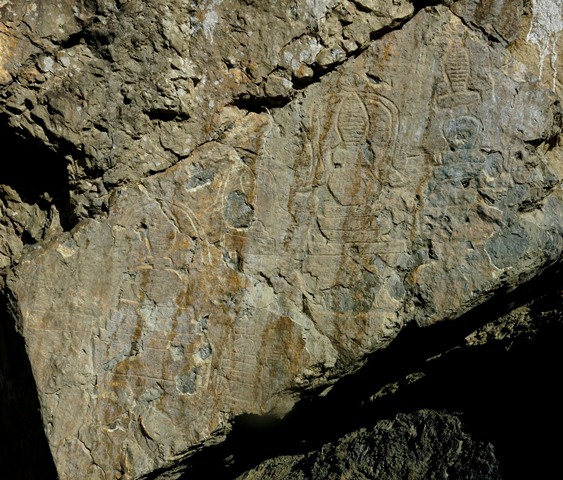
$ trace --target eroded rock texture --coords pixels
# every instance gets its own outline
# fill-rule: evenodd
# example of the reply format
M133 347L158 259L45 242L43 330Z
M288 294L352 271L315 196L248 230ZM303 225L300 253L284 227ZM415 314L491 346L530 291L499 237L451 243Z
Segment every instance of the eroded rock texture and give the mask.
M198 448L222 440L234 417L244 414L284 416L304 392L327 386L363 365L369 354L385 349L407 323L423 327L458 318L503 289L515 287L561 259L563 212L559 43L563 12L555 0L461 0L456 2L360 1L154 1L66 0L55 2L0 1L0 128L5 147L0 175L0 259L6 303L5 338L22 338L30 366L27 385L11 387L12 364L4 360L0 385L14 391L36 391L46 439L60 478L136 478L168 467Z
M498 465L492 446L475 440L463 430L460 420L456 416L423 410L410 414L400 414L394 419L379 422L371 431L363 429L340 439L336 445L330 444L324 445L321 450L307 455L282 457L268 461L239 478L243 480L276 479L286 478L319 480L348 478L363 479L402 479L406 478L435 479L449 478L456 479L501 479Z

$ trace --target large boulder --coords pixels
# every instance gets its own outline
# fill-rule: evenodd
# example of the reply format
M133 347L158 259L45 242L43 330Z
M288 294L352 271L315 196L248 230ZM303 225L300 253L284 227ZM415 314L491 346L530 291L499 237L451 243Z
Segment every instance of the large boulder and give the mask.
M503 289L512 289L560 259L563 246L563 165L559 140L562 124L559 52L563 13L555 0L534 3L466 0L433 6L403 1L221 1L62 1L56 3L0 2L0 122L8 140L0 174L0 262L8 311L6 330L22 337L30 368L28 389L36 390L44 432L60 479L135 478L173 463L197 448L221 440L238 414L284 416L304 391L325 386L358 369L372 352L385 349L407 323L424 326L455 319ZM2 369L6 377L14 370L7 359ZM4 341L7 356L13 343Z

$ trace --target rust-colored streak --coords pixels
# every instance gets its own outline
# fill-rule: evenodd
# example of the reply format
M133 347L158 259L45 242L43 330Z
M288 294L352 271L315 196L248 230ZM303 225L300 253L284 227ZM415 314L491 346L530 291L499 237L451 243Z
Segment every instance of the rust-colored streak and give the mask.
M9 72L11 62L12 63L15 50L17 45L17 41L15 37L11 35L9 29L2 23L0 23L0 85L4 85L10 82L12 78L11 74Z

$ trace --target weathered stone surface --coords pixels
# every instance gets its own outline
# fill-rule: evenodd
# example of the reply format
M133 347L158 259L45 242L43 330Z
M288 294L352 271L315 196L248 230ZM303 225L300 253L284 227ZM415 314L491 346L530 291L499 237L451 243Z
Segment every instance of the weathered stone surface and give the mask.
M357 368L369 353L385 348L409 321L423 326L458 317L502 288L530 278L561 257L563 221L560 88L557 55L563 23L553 0L534 3L462 0L449 6L417 7L406 1L205 2L101 1L63 1L52 7L32 2L0 2L0 86L2 127L42 146L28 152L65 168L56 190L37 183L27 190L10 175L0 175L0 261L10 298L15 299L14 328L23 336L37 387L47 436L60 478L135 478L180 459L196 445L221 439L233 417L242 413L285 415L303 389L324 385Z

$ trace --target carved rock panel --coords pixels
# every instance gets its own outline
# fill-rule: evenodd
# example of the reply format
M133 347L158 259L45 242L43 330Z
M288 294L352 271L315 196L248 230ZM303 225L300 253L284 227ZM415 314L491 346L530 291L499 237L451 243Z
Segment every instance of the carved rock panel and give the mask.
M557 127L557 101L549 85L525 81L530 69L498 44L491 44L481 32L470 29L444 6L421 10L404 27L386 35L303 89L287 105L253 114L225 104L203 117L221 127L198 146L163 125L159 144L168 152L190 146L175 165L125 185L115 179L104 215L82 221L70 232L56 234L27 251L6 281L20 308L18 327L28 347L50 445L62 478L134 478L179 459L192 448L225 433L233 416L245 413L283 415L291 408L300 389L327 384L332 378L356 368L369 353L387 346L408 321L426 325L457 317L514 279L536 273L560 256L562 247L561 161L547 145ZM214 17L208 15L201 32L213 44ZM356 2L371 10L376 2Z

